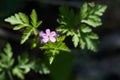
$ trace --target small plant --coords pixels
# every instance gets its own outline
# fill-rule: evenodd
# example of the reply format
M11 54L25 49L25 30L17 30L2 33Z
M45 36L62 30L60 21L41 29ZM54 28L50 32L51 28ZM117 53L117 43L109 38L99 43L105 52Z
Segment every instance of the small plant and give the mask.
M63 6L59 8L60 13L58 18L57 21L59 24L59 26L55 29L54 30L56 31L51 31L48 27L45 31L41 30L39 32L38 27L41 27L43 21L42 20L38 20L38 17L36 12L35 9L33 9L29 17L25 14L20 12L16 14L5 19L5 21L10 23L10 24L14 26L13 29L14 30L20 30L22 29L24 31L22 36L21 38L21 42L19 43L23 44L28 40L31 35L34 35L31 42L31 48L36 48L40 44L42 45L38 47L45 52L44 53L49 60L50 66L53 63L56 56L57 55L66 52L70 53L71 51L70 47L66 45L65 40L66 38L70 36L72 37L71 40L73 43L74 47L77 47L81 49L85 49L86 48L93 51L97 51L97 46L99 42L99 38L97 34L92 31L92 28L94 28L98 27L102 25L102 22L100 18L103 14L107 7L105 5L101 5L93 3L84 3L79 12L75 13L76 12L72 9L66 6ZM18 57L18 63L16 66L14 63L16 60L11 56L13 55L12 50L9 44L7 44L5 49L4 52L5 53L0 53L1 58L0 59L0 79L3 80L5 79L5 75L8 74L10 80L14 80L13 77L13 76L17 76L19 78L23 80L24 78L25 80L24 75L30 72L31 69L38 72L41 72L41 70L46 70L45 74L46 73L50 73L49 69L47 69L44 64L43 62L39 62L38 60L29 60L28 53L23 53L23 55ZM43 64L44 66L42 69L40 69L40 68ZM41 66L38 66L38 61ZM59 32L62 35L58 35Z

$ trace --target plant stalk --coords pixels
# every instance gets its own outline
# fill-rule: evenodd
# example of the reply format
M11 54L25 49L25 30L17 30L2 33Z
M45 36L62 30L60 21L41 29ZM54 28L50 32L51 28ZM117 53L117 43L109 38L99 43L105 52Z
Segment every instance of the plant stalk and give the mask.
M12 75L10 71L8 71L8 73L10 80L14 80Z

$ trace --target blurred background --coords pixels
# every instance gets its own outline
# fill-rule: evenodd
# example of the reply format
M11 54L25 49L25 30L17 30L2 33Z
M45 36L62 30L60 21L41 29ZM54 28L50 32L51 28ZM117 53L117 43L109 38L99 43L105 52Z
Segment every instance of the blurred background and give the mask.
M58 18L59 11L58 10L59 6L64 5L70 6L71 7L77 10L81 7L84 2L95 2L100 4L104 4L108 6L108 7L102 18L103 25L98 28L97 27L94 31L100 36L100 41L99 50L97 53L89 52L84 50L82 51L78 49L73 49L73 55L72 53L73 58L72 63L73 61L72 76L72 80L120 80L120 0L0 0L0 52L4 47L7 42L8 42L12 45L13 51L15 54L16 52L15 56L25 51L29 50L29 43L26 43L22 45L20 45L20 40L22 33L18 31L14 31L13 32L12 27L14 27L7 23L5 23L4 19L14 14L14 13L21 12L25 13L29 15L32 9L35 9L37 12L39 20L43 20L42 29L49 28L54 30L58 25L57 21L56 23L56 18ZM37 53L38 52L36 48L35 50L30 53L36 52ZM39 78L40 78L39 75L35 75ZM37 78L35 79L35 78L32 80L38 80Z

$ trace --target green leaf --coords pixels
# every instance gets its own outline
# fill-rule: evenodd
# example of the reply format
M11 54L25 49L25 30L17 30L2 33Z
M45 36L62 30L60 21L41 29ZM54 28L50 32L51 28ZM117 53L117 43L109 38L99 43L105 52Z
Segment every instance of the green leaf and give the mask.
M49 42L44 45L45 46L40 47L41 49L52 50L53 50L54 53L54 50L61 51L70 51L68 47L66 46L64 42L59 42L51 43L53 42Z
M13 75L15 75L21 79L24 79L24 75L22 70L17 67L15 67L15 69L14 67L12 71Z
M15 14L14 16L9 17L5 19L5 21L11 23L12 25L23 24L23 23L20 18L19 14Z
M107 7L105 5L101 5L93 3L87 3L89 4L85 3L84 3L81 9L80 15L82 15L81 18L81 23L84 23L89 25L93 27L96 27L102 25L101 19L100 18L103 14L105 11Z
M80 28L83 33L87 33L92 31L93 30L89 27L85 25L81 25L81 27Z
M11 67L14 63L14 59L12 58L13 54L11 47L9 43L7 43L4 49L4 53L1 53L0 55L0 59L1 63L0 61L0 67L3 68L7 69Z
M95 22L94 20L90 19L86 20L83 20L80 22L84 23L89 24L89 25L94 27L102 25L102 23L100 22Z
M79 36L77 34L73 34L75 35L72 37L73 44L74 42L74 47L77 47L79 42Z
M36 9L33 9L30 15L31 19L31 22L33 26L36 26L38 18L37 19L37 14L35 10Z
M4 49L5 54L6 53L9 58L11 58L13 55L12 49L9 43L7 43L5 48Z
M87 37L91 39L96 39L94 40L99 39L98 35L92 32L93 33L90 33Z
M62 25L62 24L70 27L71 26L75 23L73 22L75 17L75 15L73 9L71 9L65 6L61 6L59 9L60 13L60 17L61 18L57 19L58 23Z
M23 44L29 37L33 30L32 28L27 28L27 29L24 33L21 39L21 44Z
M39 73L44 74L49 74L50 72L50 70L44 65L46 64L41 64L41 70L39 70Z
M50 71L47 65L39 60L35 60L35 65L31 68L36 72L37 72L41 74L49 74L50 72ZM42 64L39 64L40 63Z
M30 71L35 64L34 65L34 61L29 61L28 54L26 53L24 53L20 56L18 56L18 63L12 70L13 75L14 75L21 79L24 79L24 75L30 72Z
M98 5L98 11L95 12L95 15L100 16L104 15L103 14L103 11L104 13L107 8L107 6L105 5Z
M27 15L23 13L20 12L18 13L21 19L24 23L29 24L29 19Z
M25 27L27 25L21 24L16 26L12 29L15 30L19 30Z
M32 33L34 33L36 37L38 34L38 30L37 29L42 23L42 21L38 21L37 13L36 13L35 9L33 9L30 15L31 21L29 21L29 19L27 15L23 13L20 12L15 14L15 15L12 16L5 19L5 21L10 23L10 24L14 25L14 26L13 30L17 30L24 29L25 33L24 31L21 39L21 43L22 45L25 41L26 43L26 39L27 41L29 37Z
M80 44L80 48L83 49L86 47L86 43L84 39L82 38L81 37L79 42Z
M86 3L85 2L81 8L80 13L80 19L83 19L87 17L88 13L87 10L88 12L88 4Z
M28 55L25 51L22 55L18 56L18 63L21 64L25 64L29 61L28 56Z
M50 58L49 59L50 65L54 59L55 55L59 54L61 50L62 51L65 51L69 52L71 50L64 44L66 43L62 42L58 41L60 42L54 42L56 43L49 42L44 45L45 46L39 47L44 50L45 50L46 55Z
M99 38L98 35L97 35L92 32L92 28L90 27L94 27L95 28L101 25L102 25L101 18L100 18L103 14L105 11L107 7L104 5L97 4L93 3L84 3L80 10L79 14L75 13L75 11L73 11L73 10L69 8L64 6L62 8L61 6L59 10L60 12L60 16L57 20L60 25L56 30L59 32L64 33L62 34L66 34L66 38L67 36L71 36L72 37L72 41L74 45L74 47L77 47L79 44L80 48L84 49L86 47L91 50L95 51L95 47ZM93 46L92 44L93 42ZM88 40L89 39L91 40ZM96 41L93 41L94 40Z
M61 35L63 36L58 37L57 41L61 41L61 42L65 40L66 36L65 35Z
M68 29L68 28L63 25L61 25L56 29L58 32L67 33Z
M92 40L86 37L85 39L87 44L87 47L88 49L96 52L97 50L97 46L98 42L99 41L95 42L97 40ZM96 43L97 43L97 44L96 45Z

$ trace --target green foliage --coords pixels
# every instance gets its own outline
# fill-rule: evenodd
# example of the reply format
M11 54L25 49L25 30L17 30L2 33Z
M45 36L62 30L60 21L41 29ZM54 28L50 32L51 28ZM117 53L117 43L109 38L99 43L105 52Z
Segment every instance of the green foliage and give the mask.
M66 34L66 36L72 36L72 41L74 45L74 47L77 47L79 44L81 48L84 49L86 46L89 50L96 51L97 51L97 47L96 46L98 43L98 39L99 39L97 35L98 34L93 33L91 26L92 27L96 27L101 25L102 23L100 17L100 15L101 17L106 9L106 6L105 5L101 5L93 3L84 3L80 10L79 14L76 13L71 9L65 6L60 7L59 12L60 10L60 16L58 20L57 18L57 20L60 25L56 30L58 31Z
M7 44L4 49L4 53L0 53L0 78L1 80L5 80L6 76L5 78L6 74L10 75L8 74L12 74L9 72L11 71L11 67L13 66L15 60L11 57L13 56L12 50L10 44ZM10 78L12 77L10 76L9 76ZM7 69L7 72L6 71Z
M13 29L13 30L17 30L24 29L23 35L21 39L21 43L22 45L25 41L26 43L26 39L27 41L29 37L33 32L36 36L38 33L38 32L37 28L41 25L42 21L38 21L37 14L35 10L33 9L30 15L30 19L29 20L28 16L23 13L20 12L15 14L14 16L9 17L5 19L5 21L10 23L11 24L15 26Z
M43 62L39 60L35 60L35 64L37 64L33 66L32 69L36 72L37 72L41 74L49 74L50 72L49 68L48 67L45 63L46 62Z
M60 51L65 51L69 52L70 50L65 44L64 42L59 41L54 43L53 42L49 42L44 45L45 46L39 47L44 50L45 50L45 54L49 57L50 63L51 64L55 56L55 55L60 53Z
M13 66L15 65L13 65L15 61L14 57L13 59L13 54L10 44L7 44L4 50L4 53L1 53L0 56L1 57L0 60L0 71L1 69L0 73L1 72L0 76L1 80L5 80L4 79L7 73L9 76L11 80L12 78L11 79L12 74L15 75L17 75L19 78L24 79L24 74L28 73L30 70L31 66L33 66L33 63L28 63L28 59L26 55L20 56L18 58L18 65L14 67Z
M24 55L18 56L18 63L12 70L13 75L15 75L21 79L23 80L24 79L24 75L28 73L29 71L30 73L30 71L34 65L34 62L30 62L29 58L28 57L27 53L22 54Z
M102 16L107 7L104 5L97 5L94 3L84 3L81 9L80 14L81 23L84 23L90 26L95 27L102 25L102 23L100 17L101 16Z
M49 71L45 66L46 65L39 64L41 65L36 64L36 63L35 59L34 61L30 61L27 53L23 53L22 55L18 56L17 60L14 59L13 56L12 48L11 48L10 44L6 44L6 47L4 49L4 53L0 53L0 80L5 80L7 74L8 75L9 75L10 80L13 80L13 76L16 76L22 80L26 79L25 78L24 75L30 72L30 70L36 67L36 66L40 67L42 67L38 70L41 71L41 74L44 69L44 73L48 73L46 72ZM14 64L16 60L17 64L15 66Z
M86 48L93 51L97 51L97 46L99 42L98 40L99 38L97 34L92 31L92 28L95 28L102 25L102 22L100 18L103 14L107 7L105 5L101 5L93 3L84 3L79 12L77 13L74 12L74 10L69 8L65 6L60 7L59 9L60 13L60 17L57 20L60 25L56 30L61 33L63 33L62 35L58 36L59 35L53 36L57 39L56 42L51 42L43 43L43 45L39 48L44 51L44 52L47 56L49 60L46 65L46 63L40 59L36 59L32 60L29 59L28 53L23 53L23 55L19 55L17 58L17 59L18 60L14 59L12 49L10 45L8 43L4 49L4 53L0 52L0 80L4 80L6 79L6 75L8 75L10 80L13 80L13 77L16 76L22 80L26 79L25 78L25 74L29 73L31 69L36 72L40 73L41 74L47 74L52 73L50 74L54 80L69 80L72 66L71 55L69 54L70 50L67 46L64 41L66 37L71 36L74 47L78 47L78 46L82 49ZM40 40L42 39L43 35L40 36L38 31L37 29L42 23L42 21L39 21L38 18L36 11L33 9L29 17L25 14L20 12L12 16L5 19L5 21L10 23L10 24L14 26L13 30L19 30L24 31L22 36L21 39L21 44L25 43L29 38L31 35L35 35L32 42L31 43L31 48L36 48ZM52 32L49 34L52 35ZM62 67L61 65L62 63Z
M12 51L10 44L7 44L4 50L4 53L0 53L0 69L2 69L6 68L4 69L8 68L12 67L12 66L14 63L14 59L12 59L13 54Z

